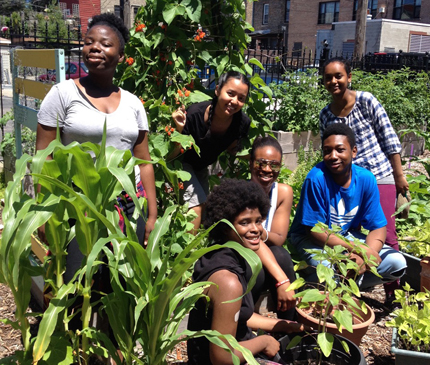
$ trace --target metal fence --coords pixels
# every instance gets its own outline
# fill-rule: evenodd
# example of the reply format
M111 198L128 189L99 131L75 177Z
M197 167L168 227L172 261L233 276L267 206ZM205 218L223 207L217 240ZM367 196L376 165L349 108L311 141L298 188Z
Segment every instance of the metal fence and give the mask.
M369 54L357 59L352 59L352 55L348 54L343 55L332 52L326 48L319 54L312 50L300 51L295 50L291 51L283 47L275 49L258 49L250 48L245 51L245 60L257 59L260 65L253 64L253 71L259 74L264 81L268 84L272 82L280 83L285 81L285 73L305 71L310 68L316 68L322 74L322 67L326 59L337 56L342 56L350 61L353 69L359 69L370 72L380 72L385 73L392 70L408 67L412 70L430 72L429 54L409 53L400 52L396 53L383 53ZM57 23L57 31L48 31L48 24L43 31L37 28L37 22L32 23L22 23L19 28L10 29L9 37L11 41L10 47L20 47L28 49L35 48L61 48L65 50L66 78L75 78L86 74L86 69L82 61L81 51L83 43L80 27L67 26L67 31L61 31ZM209 88L215 88L215 70L206 66L201 72L202 79L206 79L204 85ZM50 74L49 70L30 70L25 71L31 76L52 79L55 75ZM1 71L0 78L1 83L9 82L10 78L4 70ZM1 55L4 59L4 51Z

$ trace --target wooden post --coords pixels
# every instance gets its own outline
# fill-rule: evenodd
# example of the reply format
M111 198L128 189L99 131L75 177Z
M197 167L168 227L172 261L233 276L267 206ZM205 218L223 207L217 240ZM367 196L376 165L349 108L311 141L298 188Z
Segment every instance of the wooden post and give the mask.
M365 52L366 28L368 2L369 0L358 0L358 6L356 14L356 21L355 44L353 56L353 60L360 60Z

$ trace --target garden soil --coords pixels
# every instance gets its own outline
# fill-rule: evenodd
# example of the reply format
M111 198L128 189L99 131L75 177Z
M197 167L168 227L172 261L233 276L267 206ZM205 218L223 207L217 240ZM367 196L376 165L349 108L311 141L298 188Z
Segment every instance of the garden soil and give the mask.
M395 365L395 360L394 355L390 353L392 329L385 326L385 323L391 319L391 309L384 305L385 295L383 285L375 286L372 291L362 293L363 300L375 311L375 322L370 326L368 331L362 340L360 347L364 354L368 365ZM22 350L20 332L7 325L0 323L0 359L9 356L18 350ZM15 303L10 290L7 286L0 284L0 319L14 319ZM187 361L186 346L185 342L178 344L172 353L168 355L167 362L176 364ZM411 174L415 175L426 172L417 162L411 162L404 165L405 170L416 170ZM32 325L32 332L37 333L38 320L34 317L29 317ZM29 312L38 312L40 309L33 300L28 309ZM426 151L423 157L430 157L430 152Z

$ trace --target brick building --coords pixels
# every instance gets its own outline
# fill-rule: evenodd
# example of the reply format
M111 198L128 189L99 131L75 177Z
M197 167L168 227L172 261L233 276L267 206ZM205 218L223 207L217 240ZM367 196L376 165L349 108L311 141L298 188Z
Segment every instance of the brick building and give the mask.
M253 39L253 45L263 48L272 48L284 45L289 51L294 50L298 52L308 49L316 50L317 34L318 30L330 30L334 22L354 21L358 0L323 1L317 0L261 0L253 3L246 2L246 19L255 28L251 35ZM372 19L391 19L421 23L430 23L430 0L368 0L369 13L372 15Z
M63 13L67 22L76 26L80 25L82 34L85 34L89 20L95 15L107 12L110 12L122 18L129 29L134 25L134 19L140 6L145 5L145 0L61 0L58 4Z

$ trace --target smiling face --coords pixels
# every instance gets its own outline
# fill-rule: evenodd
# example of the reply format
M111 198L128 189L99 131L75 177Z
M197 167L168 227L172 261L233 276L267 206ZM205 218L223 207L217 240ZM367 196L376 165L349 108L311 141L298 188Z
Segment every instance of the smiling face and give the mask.
M348 176L351 170L352 160L356 157L357 151L356 145L352 149L349 142L345 135L331 135L324 140L323 145L323 157L324 163L327 168L332 174L336 182L336 177L343 177Z
M279 174L279 170L274 172L273 169L281 166L281 161L282 157L280 152L275 147L271 146L265 146L255 149L255 158L250 163L251 176L251 180L260 185L261 185L266 192L270 191L271 186L277 179Z
M327 91L333 95L337 95L342 94L348 89L348 85L351 81L351 74L348 74L346 70L345 65L339 62L331 62L325 67L324 72L324 84Z
M218 98L215 111L216 114L223 117L231 117L242 109L245 103L249 90L247 85L240 80L230 77L225 83L220 90L216 87L215 93Z
M254 251L258 250L260 246L260 239L263 229L262 223L263 219L258 208L247 208L237 215L232 223L235 228L237 233L230 229L227 235L227 240L231 240L240 243L243 247L248 248Z
M96 25L89 30L84 40L84 44L82 52L83 54L83 60L89 71L89 74L109 71L109 72L114 73L118 63L122 61L124 55L121 49L120 41L115 31L108 26L102 25Z

